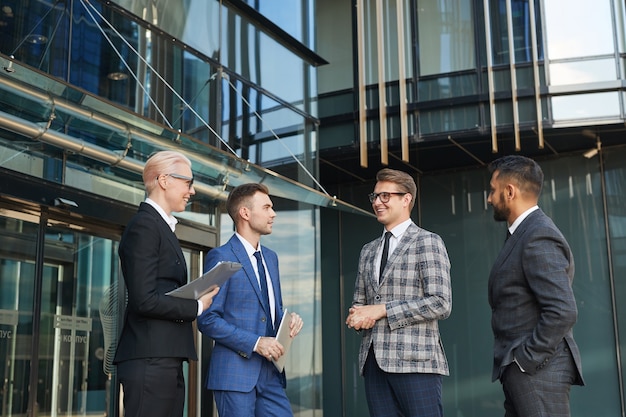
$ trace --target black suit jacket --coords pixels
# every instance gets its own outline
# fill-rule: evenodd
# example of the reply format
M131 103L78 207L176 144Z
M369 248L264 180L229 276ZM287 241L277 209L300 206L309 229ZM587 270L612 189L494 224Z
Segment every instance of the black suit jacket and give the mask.
M192 321L196 319L198 306L197 301L167 296L165 293L187 283L187 266L178 239L164 220L154 208L146 203L141 203L138 211L127 225L121 239L118 251L123 275L128 293L128 302L122 331L113 363L118 363L129 359L167 357L197 360L194 341Z
M583 384L580 352L573 338L572 329L577 320L577 307L572 288L574 272L574 261L569 245L554 223L541 209L537 209L525 218L502 248L492 268L489 279L489 302L492 308L492 327L495 338L492 380L500 378L505 367L513 362L514 357L528 374L535 374L550 361L560 343L564 342L568 346L575 364L576 384Z

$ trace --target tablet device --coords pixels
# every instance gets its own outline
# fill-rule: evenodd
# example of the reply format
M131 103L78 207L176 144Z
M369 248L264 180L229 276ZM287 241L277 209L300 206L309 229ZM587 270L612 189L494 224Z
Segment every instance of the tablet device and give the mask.
M166 295L190 299L198 299L203 295L211 291L215 288L224 284L230 276L239 270L243 266L239 263L235 262L219 262L210 270L198 278L181 287L166 293Z
M276 338L278 342L282 345L284 349L284 353L281 357L277 359L273 359L273 362L279 372L283 372L286 361L287 354L290 348L293 338L290 337L290 330L289 325L291 320L291 316L285 308L277 333Z

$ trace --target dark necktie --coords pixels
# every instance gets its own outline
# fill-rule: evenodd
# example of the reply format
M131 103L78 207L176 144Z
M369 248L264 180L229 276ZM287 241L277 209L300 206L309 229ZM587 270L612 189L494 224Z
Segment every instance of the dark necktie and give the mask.
M267 281L265 272L260 251L256 251L254 254L257 260L257 267L259 276L260 286L264 304L264 308L268 314L268 317L266 323L266 336L274 336L274 330L272 322L272 317L270 312L269 291L268 293Z
M379 281L382 276L385 267L387 262L389 249L389 240L392 235L392 233L388 231L387 231L384 236L384 242L381 260L379 274Z
M511 234L509 230L508 229L507 227L507 232L505 240L505 243L511 236Z

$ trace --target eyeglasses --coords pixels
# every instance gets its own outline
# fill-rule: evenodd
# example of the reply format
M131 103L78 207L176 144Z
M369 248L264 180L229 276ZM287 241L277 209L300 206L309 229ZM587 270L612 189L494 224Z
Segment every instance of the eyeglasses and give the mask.
M378 197L382 203L386 203L390 201L391 195L404 195L408 193L398 192L382 192L380 193L372 193L368 194L368 196L370 203L374 203L375 202Z
M170 173L168 174L163 174L163 175L172 177L173 178L183 180L188 182L188 187L190 190L193 186L194 179L195 178L186 176L179 174L174 173Z

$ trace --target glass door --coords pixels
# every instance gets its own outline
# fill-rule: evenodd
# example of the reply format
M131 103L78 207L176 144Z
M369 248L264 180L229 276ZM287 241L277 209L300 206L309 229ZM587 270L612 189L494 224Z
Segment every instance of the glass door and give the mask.
M118 274L117 241L94 234L73 225L46 220L48 216L0 208L0 321L0 374L3 378L1 397L1 416L32 415L68 416L85 415L114 415L110 390L112 374L111 359L119 311L117 291Z

